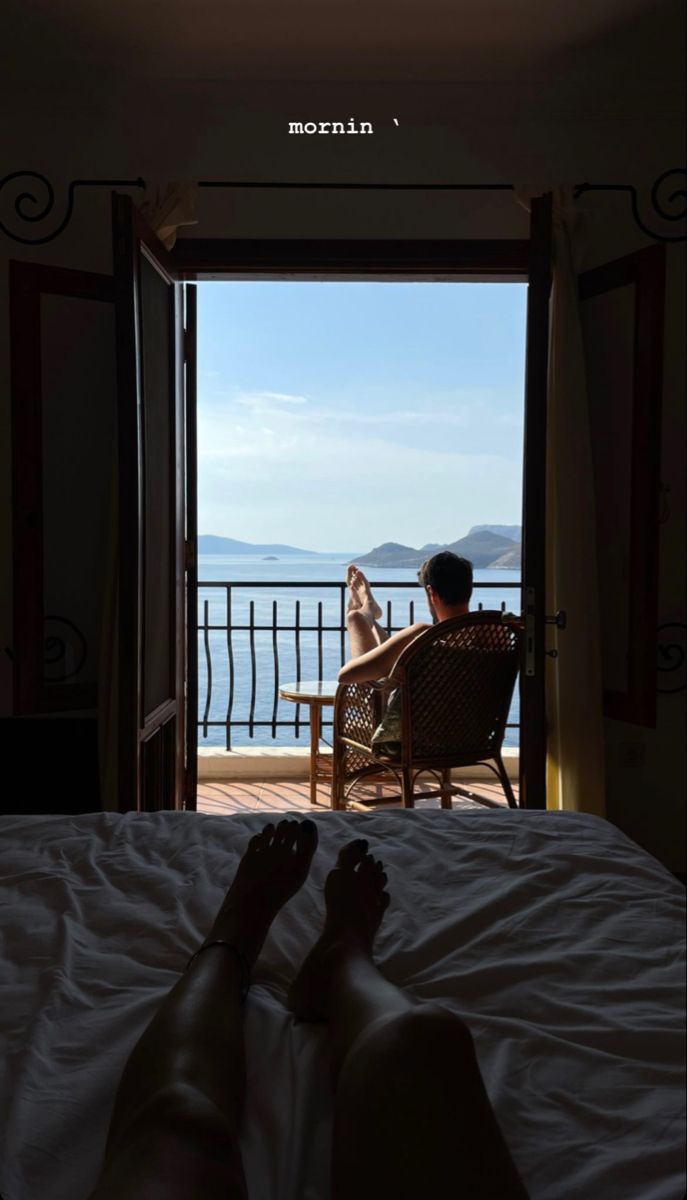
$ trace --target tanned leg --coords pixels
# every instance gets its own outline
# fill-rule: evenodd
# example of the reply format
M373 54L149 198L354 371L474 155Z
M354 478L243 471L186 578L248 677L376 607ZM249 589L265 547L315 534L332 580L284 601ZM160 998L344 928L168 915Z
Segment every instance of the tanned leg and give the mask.
M305 1020L329 1020L331 1033L333 1078L336 1091L332 1171L334 1200L377 1200L387 1196L399 1200L527 1200L527 1195L502 1135L482 1081L471 1035L463 1020L437 1005L417 1003L383 977L372 960L372 942L389 900L383 866L367 853L367 843L361 839L344 848L325 888L327 914L323 935L305 962L291 990L290 1003L295 1014Z
M242 959L229 945L219 944L203 949L169 994L130 1054L116 1095L102 1173L91 1200L233 1200L245 1200L247 1194L239 1146L239 1130L245 1090L245 1067L241 1003ZM283 904L300 888L306 877L317 842L317 829L313 821L283 821L275 828L270 823L252 839L204 945L220 937L234 945L250 969L258 956L271 923Z
M353 660L379 645L388 638L388 633L377 623L383 614L381 608L374 598L367 577L356 566L350 565L347 571L347 581L349 596L346 618L346 624L349 636L350 656Z

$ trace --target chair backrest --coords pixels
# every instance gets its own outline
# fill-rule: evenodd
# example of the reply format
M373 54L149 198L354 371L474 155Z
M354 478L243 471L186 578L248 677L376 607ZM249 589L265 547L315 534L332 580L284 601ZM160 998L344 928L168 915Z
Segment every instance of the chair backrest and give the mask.
M472 761L487 759L500 751L519 666L522 629L517 621L504 619L500 611L481 611L441 622L418 637L400 656L391 678L401 689L402 756L406 761L424 759L450 759Z

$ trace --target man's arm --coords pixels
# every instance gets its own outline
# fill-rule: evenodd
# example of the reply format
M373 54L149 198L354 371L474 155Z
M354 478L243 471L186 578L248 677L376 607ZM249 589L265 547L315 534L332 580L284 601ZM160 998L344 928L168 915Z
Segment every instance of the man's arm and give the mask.
M400 654L417 636L431 626L421 623L417 623L392 635L380 645L345 664L338 673L338 681L344 683L355 683L379 680L386 677L391 673Z

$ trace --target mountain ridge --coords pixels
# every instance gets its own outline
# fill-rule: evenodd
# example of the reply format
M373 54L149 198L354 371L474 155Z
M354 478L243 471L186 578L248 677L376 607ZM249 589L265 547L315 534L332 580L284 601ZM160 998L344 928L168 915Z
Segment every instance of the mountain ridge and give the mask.
M361 565L399 567L419 567L426 558L442 550L448 550L469 559L475 568L520 569L520 526L492 525L472 526L467 535L451 543L427 543L419 549L396 542L383 543L366 554L356 557L355 561ZM286 558L296 556L315 559L322 557L323 553L283 544L255 544L232 538L206 534L197 536L198 554L203 555L243 555L250 557L278 556ZM348 556L341 552L343 560Z
M510 537L494 532L492 527L472 527L468 534L454 542L441 545L429 544L419 550L393 542L383 543L355 561L362 566L391 567L419 567L428 556L441 550L447 550L470 560L476 569L521 569L521 544ZM508 527L515 530L519 527Z
M483 524L472 526L468 531L467 537L481 532L489 531L509 539L517 543L521 542L522 527L519 525L495 525Z

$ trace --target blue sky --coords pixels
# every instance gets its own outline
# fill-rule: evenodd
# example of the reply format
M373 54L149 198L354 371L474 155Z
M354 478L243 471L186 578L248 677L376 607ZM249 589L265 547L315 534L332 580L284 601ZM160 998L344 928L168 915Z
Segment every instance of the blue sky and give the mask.
M281 542L321 551L361 552L388 540L415 546L454 541L476 523L519 523L521 496L525 311L526 288L522 284L230 282L198 285L198 383L199 531L255 542Z

